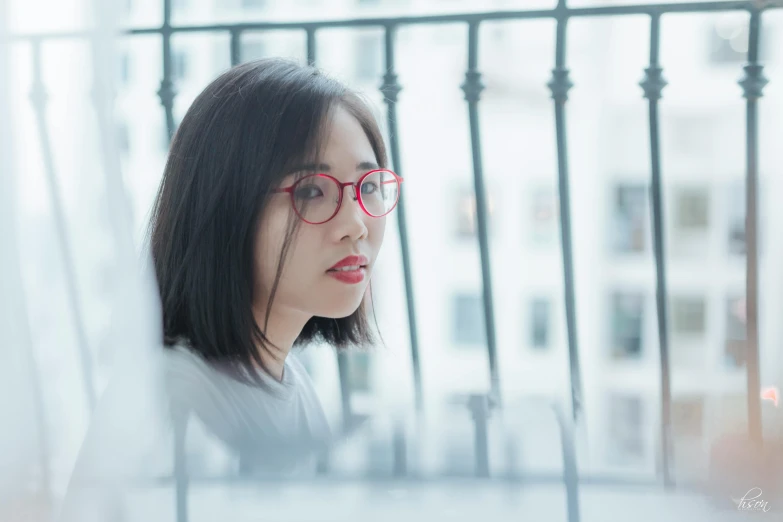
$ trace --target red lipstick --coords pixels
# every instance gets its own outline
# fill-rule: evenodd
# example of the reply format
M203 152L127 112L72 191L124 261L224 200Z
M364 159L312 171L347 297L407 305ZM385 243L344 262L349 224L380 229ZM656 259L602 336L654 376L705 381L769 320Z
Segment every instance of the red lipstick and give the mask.
M327 270L327 274L337 280L347 284L356 284L362 282L366 275L367 266L369 261L366 256L360 255L352 255L344 258Z

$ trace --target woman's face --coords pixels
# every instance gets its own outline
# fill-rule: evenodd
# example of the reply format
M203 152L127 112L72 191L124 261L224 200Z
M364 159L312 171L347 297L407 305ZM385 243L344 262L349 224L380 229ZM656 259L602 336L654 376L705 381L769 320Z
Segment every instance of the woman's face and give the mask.
M302 313L308 319L312 316L339 318L352 314L359 306L367 288L375 261L383 240L386 217L374 218L367 215L353 197L353 188L345 187L339 212L329 221L318 225L301 222L298 232L293 236L274 299L272 317L281 313ZM359 122L339 104L333 111L331 121L326 127L326 136L319 165L310 172L329 174L341 182L355 182L376 164L377 159L369 141ZM256 281L260 282L256 294L256 305L266 306L277 270L277 265L284 242L292 207L289 193L278 193L273 196L261 220L256 241ZM330 270L335 264L352 255L365 256L367 265L358 272L335 272ZM281 188L291 187L297 178L291 175L283 180Z

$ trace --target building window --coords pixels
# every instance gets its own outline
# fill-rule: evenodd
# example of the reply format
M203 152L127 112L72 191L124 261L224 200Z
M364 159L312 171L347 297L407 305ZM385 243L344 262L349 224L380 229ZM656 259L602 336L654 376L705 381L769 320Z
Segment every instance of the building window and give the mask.
M549 246L554 244L557 240L558 224L558 208L557 199L554 188L548 188L542 187L532 191L531 216L531 226L532 244L539 246Z
M367 392L371 389L371 377L370 373L371 361L370 354L365 352L354 352L349 355L348 361L349 371L349 382L352 389L356 391Z
M675 192L675 214L674 219L677 229L688 232L705 230L708 226L709 222L709 195L706 188L681 188Z
M354 62L355 66L355 74L358 81L363 82L380 82L382 74L382 43L380 34L375 32L371 33L360 33L356 35L355 46L356 58Z
M731 368L737 368L744 367L746 363L746 344L747 339L746 334L746 303L744 297L728 298L726 312L726 335L724 353L727 366Z
M483 300L479 295L471 294L459 294L454 297L453 306L453 339L456 345L483 345L486 341L484 322L484 317Z
M171 65L172 77L175 81L182 81L187 76L188 70L188 57L185 51L177 50L172 53L172 61Z
M476 237L477 233L477 214L476 199L472 190L464 190L458 197L458 202L456 225L456 231L457 237L463 239ZM487 223L488 233L491 237L492 221L492 217L494 210L494 205L491 195L487 202Z
M611 229L611 235L613 243L613 250L618 253L639 253L644 252L646 243L646 218L648 211L648 201L646 185L638 184L622 184L617 186L614 195Z
M550 326L551 304L549 300L545 298L534 298L530 304L530 342L533 348L538 349L545 349L549 347L550 341Z
M610 463L618 465L634 465L643 460L645 452L644 443L644 410L641 398L637 396L611 395L608 406L608 422L609 430L607 459Z
M674 297L671 302L672 308L672 330L675 335L685 337L703 337L706 330L706 305L704 297Z
M644 295L639 293L617 293L612 296L611 330L612 334L612 358L616 360L639 359L642 354L642 343L644 316Z
M702 433L704 410L704 401L703 397L691 397L689 398L676 398L672 400L671 407L672 432L675 437L701 437Z

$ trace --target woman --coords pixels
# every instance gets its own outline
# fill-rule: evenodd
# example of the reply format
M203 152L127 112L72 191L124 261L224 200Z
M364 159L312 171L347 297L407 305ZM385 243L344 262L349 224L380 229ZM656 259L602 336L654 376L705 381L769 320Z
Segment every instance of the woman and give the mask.
M208 436L216 436L236 456L242 471L294 471L312 468L317 451L329 443L329 427L307 371L291 352L293 348L318 339L339 348L373 342L363 301L384 235L385 217L396 206L401 179L389 170L381 133L370 111L355 93L314 69L276 58L242 64L217 77L194 101L174 136L150 223L150 245L162 303L164 341L167 348L166 377L174 413L201 425Z

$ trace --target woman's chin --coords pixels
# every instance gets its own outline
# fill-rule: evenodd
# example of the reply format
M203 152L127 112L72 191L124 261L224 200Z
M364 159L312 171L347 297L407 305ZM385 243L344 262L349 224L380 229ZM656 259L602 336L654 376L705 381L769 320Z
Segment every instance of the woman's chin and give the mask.
M322 317L333 319L341 319L349 316L356 312L362 301L361 297L351 302L340 303L323 310L324 313L316 314Z

